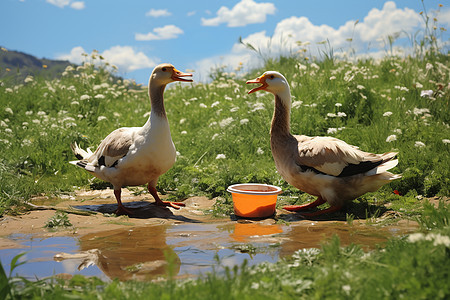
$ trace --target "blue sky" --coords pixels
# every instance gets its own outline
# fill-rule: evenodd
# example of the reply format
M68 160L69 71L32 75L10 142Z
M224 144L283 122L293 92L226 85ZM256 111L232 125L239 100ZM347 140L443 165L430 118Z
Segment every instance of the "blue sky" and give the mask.
M319 56L320 42L328 39L335 52L342 55L352 47L358 54L376 56L385 53L387 36L403 31L402 35L413 34L423 27L423 21L419 13L423 10L422 1L416 0L378 1L344 0L340 1L332 0L313 1L307 0L245 0L223 1L174 0L168 1L122 0L1 0L0 5L0 46L34 55L40 58L67 59L75 63L83 62L82 52L90 53L95 49L111 63L118 67L118 75L135 80L139 83L146 83L153 67L160 62L172 62L179 70L194 70L194 79L206 80L209 69L224 65L232 71L243 63L242 71L247 71L261 63L257 56L237 42L239 37L258 48L266 55L277 55L281 53L295 53L304 49L307 56ZM437 32L441 26L449 30L450 10L447 1L424 0L429 15L437 18ZM411 44L408 38L402 38L396 44L397 50L405 52L401 49ZM445 31L442 37L448 50L449 32ZM270 52L266 47L270 44ZM347 41L353 36L352 42Z

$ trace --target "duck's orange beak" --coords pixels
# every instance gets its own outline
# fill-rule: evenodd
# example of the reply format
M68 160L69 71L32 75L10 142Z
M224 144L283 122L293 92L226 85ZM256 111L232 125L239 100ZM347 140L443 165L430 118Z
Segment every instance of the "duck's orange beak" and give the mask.
M262 90L264 90L268 86L266 82L266 79L265 75L263 75L253 80L249 80L245 83L250 84L252 84L256 83L261 84L260 86L252 89L247 93L250 94L257 91Z
M180 71L175 68L173 68L172 78L171 76L171 78L175 81L179 81L190 82L194 81L190 78L187 79L182 77L185 77L194 76L190 73L185 73Z

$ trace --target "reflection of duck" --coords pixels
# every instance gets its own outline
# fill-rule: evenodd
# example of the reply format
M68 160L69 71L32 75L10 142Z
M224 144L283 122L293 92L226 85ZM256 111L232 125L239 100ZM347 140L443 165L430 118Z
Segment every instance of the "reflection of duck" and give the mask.
M88 234L80 238L80 252L86 255L82 263L79 268L87 267L90 265L95 264L111 279L117 278L122 281L129 280L146 280L153 279L158 276L162 276L166 274L167 264L167 260L173 260L169 263L175 268L175 275L179 271L181 262L175 251L166 244L166 229L162 226L145 227L121 229ZM59 259L66 258L80 258L78 257L64 257L64 255L60 255Z
M262 85L249 91L251 93L262 90L272 93L275 97L275 106L270 135L272 153L278 172L287 182L305 192L318 197L316 201L305 205L295 205L284 207L285 209L295 211L317 206L326 202L330 203L330 208L312 213L302 213L307 216L314 216L339 210L345 202L356 198L368 192L375 191L383 185L402 176L386 172L397 165L398 160L394 158L397 153L391 152L380 154L374 154L362 151L338 139L330 137L310 137L302 135L291 135L290 130L290 118L291 96L288 82L282 74L270 70L254 80L250 80L246 83L258 83Z
M148 89L152 109L148 120L143 127L132 127L120 128L110 133L100 144L94 153L80 149L76 143L71 146L75 155L79 160L72 163L88 171L97 177L113 184L115 197L118 203L116 214L132 214L123 205L121 201L121 188L125 186L133 186L147 184L149 192L155 199L157 205L170 206L178 208L184 204L180 203L164 202L158 196L156 188L158 177L171 168L176 158L176 151L171 136L168 120L165 112L163 95L166 85L175 81L193 81L189 79L184 79L184 77L193 75L188 73L182 73L169 64L162 64L154 68L149 80Z

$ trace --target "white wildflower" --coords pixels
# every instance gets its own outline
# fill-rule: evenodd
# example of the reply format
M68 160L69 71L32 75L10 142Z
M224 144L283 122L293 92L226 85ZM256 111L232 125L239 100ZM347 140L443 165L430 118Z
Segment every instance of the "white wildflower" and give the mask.
M13 114L13 112L11 108L7 107L6 109L5 107L5 112L10 113L8 114Z
M199 107L200 106L202 108L207 108L207 107L204 103L200 103Z
M251 285L251 289L259 289L260 285L259 283L255 282L254 281Z
M393 135L389 135L386 139L386 142L392 142L397 140L397 136L394 134Z
M65 70L66 72L70 72L76 70L72 67L74 66L68 65L70 66L67 66Z
M334 113L327 113L327 117L330 117L333 118L338 116Z
M297 66L299 69L300 70L306 70L307 68L307 66L305 65L303 65L299 63L298 62Z
M450 139L444 139L441 141L445 144L450 144Z
M185 123L187 121L185 120L187 119L184 118L180 119L179 123L180 125Z
M366 88L362 85L357 85L357 89L361 90Z
M105 96L102 94L98 94L93 97L96 99L105 99Z
M221 159L226 159L226 158L225 154L219 154L216 156L216 160Z
M194 98L190 98L189 101L195 101L199 99L196 97L192 97Z
M294 108L297 108L301 106L303 102L304 101L297 101L299 100L292 102L292 105L290 105Z
M388 117L392 115L393 113L389 111L388 111L384 113L383 114L384 117Z
M241 119L240 122L241 125L247 124L249 121L248 119Z
M187 133L187 131L181 131L180 135L181 134L182 135L186 135Z
M26 110L25 115L29 116L33 114L33 111L27 111Z
M417 82L418 83L415 83L416 88L423 88L423 85L422 84Z
M2 120L0 120L0 126L3 127L8 127L7 123Z
M113 112L113 116L117 118L118 118L122 115L121 114L117 112Z
M400 86L394 86L394 88L401 90L399 91L404 91L408 92L410 90L406 87Z
M9 88L5 88L5 93L13 93L13 89Z
M41 121L37 119L33 119L35 120L32 120L32 123L36 124L40 124L41 122Z
M239 110L239 107L232 107L230 110L230 112L235 112Z
M436 246L443 245L446 247L450 247L450 237L445 235L437 234L432 234L434 233L430 234L426 237L427 240L431 240L434 239L433 245Z
M231 124L232 123L234 119L231 117L224 119L219 122L219 126L222 127L222 128L227 126Z
M13 133L12 129L8 128L7 127L4 131L7 133Z
M420 233L414 233L409 235L407 240L409 241L407 242L413 243L423 240L424 240L425 236L424 234Z
M34 81L33 76L28 75L24 80L25 83L33 82Z
M351 290L351 286L349 285L345 285L343 286L342 287L343 290L348 296Z
M220 103L221 102L217 101L211 104L211 108L212 108L220 104Z
M97 119L97 121L107 120L107 117L105 116L99 116Z
M264 154L264 152L259 146L256 152L256 153L260 155Z
M426 146L423 142L419 141L416 141L414 145L416 147L421 148Z
M224 97L225 100L231 101L234 99L226 95ZM237 96L239 96L238 94Z
M337 128L328 128L327 133L328 134L333 134L337 133L338 129L337 131Z
M72 100L71 105L79 105L79 102L77 101L73 101Z
M315 63L311 63L310 65L311 67L317 69L318 70L321 68Z
M336 103L335 106L338 107L342 107L342 104L340 103Z
M211 139L213 140L217 138L219 135L218 133L215 133L212 137Z
M345 112L338 112L337 115L337 117L346 117L347 116Z
M422 90L420 94L421 97L425 98L429 98L433 96L433 90Z
M419 115L425 114L426 113L430 113L430 110L427 108L414 108L413 111L414 115L418 116Z
M89 95L82 95L80 98L81 101L88 100L91 98Z
M32 141L28 139L24 139L22 142L22 146L30 146L32 143Z
M260 102L255 103L253 105L253 109L250 111L253 112L260 110L264 110L265 108L264 104Z
M400 129L394 129L393 132L400 134L402 134L402 130Z
M331 80L335 80L336 78L336 76L332 76L328 79Z
M433 69L433 65L431 63L427 63L425 68L426 68L427 71Z

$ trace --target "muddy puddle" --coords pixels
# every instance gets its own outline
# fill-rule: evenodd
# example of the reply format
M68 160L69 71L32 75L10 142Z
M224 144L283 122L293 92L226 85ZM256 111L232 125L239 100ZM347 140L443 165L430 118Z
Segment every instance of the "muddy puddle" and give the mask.
M367 250L383 244L389 237L402 235L415 231L416 227L411 224L406 223L383 227L363 224L350 225L344 222L322 221L318 222L303 221L285 225L273 224L273 220L253 222L243 220L214 223L188 223L164 225L154 225L134 227L128 226L111 230L104 230L83 235L79 237L69 236L36 237L32 234L14 234L7 237L17 247L0 250L1 261L7 272L12 258L19 253L26 252L23 259L29 262L16 269L16 274L30 278L41 278L58 274L66 278L78 273L87 276L96 276L105 280L117 278L121 280L152 280L165 276L169 267L174 275L179 278L199 275L211 271L222 272L225 266L231 267L242 264L246 259L251 266L262 262L275 262L303 248L319 248L321 244L335 234L339 236L343 245L354 243L361 244Z
M69 278L74 275L96 276L104 280L118 279L123 280L133 279L146 281L165 277L169 269L176 278L193 277L212 271L223 272L225 267L240 266L246 259L250 265L266 262L275 262L303 248L319 248L322 243L337 234L344 246L352 243L361 244L366 251L384 243L392 236L400 236L417 231L417 223L401 220L384 227L373 223L378 220L355 220L351 225L344 221L316 220L305 220L294 213L277 210L277 218L284 223L279 225L273 218L257 221L246 220L228 216L218 219L208 215L215 201L202 197L195 197L185 200L186 207L179 210L156 206L151 196L122 189L124 204L136 213L131 217L113 217L109 214L117 208L112 190L90 191L81 191L73 197L62 199L33 199L35 205L50 205L19 216L5 216L0 219L0 259L8 275L12 259L20 253L26 253L20 260L28 262L15 269L15 274L31 279L48 277L54 275ZM46 222L55 215L55 209L68 211L68 218L73 227L57 230L45 229ZM89 214L73 214L72 207Z

